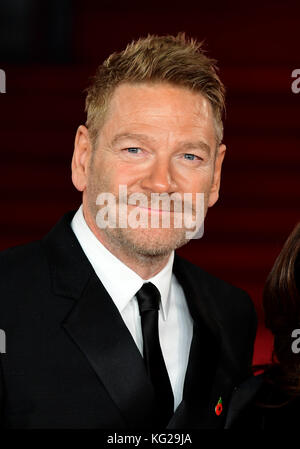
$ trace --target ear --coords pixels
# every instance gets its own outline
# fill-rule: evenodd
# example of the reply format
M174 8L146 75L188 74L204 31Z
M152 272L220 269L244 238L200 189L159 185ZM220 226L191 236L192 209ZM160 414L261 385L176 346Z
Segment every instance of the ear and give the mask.
M87 179L87 173L88 165L92 150L92 146L90 140L88 130L85 126L82 125L78 127L77 132L75 137L74 150L73 154L71 167L72 171L72 181L77 190L84 191L86 187Z
M220 182L221 178L221 173L222 165L226 150L226 146L223 144L218 147L215 163L214 173L213 180L210 191L208 201L208 207L212 207L217 201L219 197Z

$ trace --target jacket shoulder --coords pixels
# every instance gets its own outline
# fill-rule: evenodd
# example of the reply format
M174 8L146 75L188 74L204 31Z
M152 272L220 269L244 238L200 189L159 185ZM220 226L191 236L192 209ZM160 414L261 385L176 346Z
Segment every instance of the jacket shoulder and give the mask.
M43 253L40 240L38 240L25 244L16 246L0 251L0 267L2 275L17 274L18 270L27 271L31 268L33 263L39 263L43 257Z
M15 277L24 273L27 275L36 268L40 272L43 268L47 266L42 263L48 263L48 257L46 247L53 249L64 244L68 236L68 244L71 245L69 235L73 236L70 225L71 220L74 215L75 211L68 211L42 239L33 241L25 244L12 247L4 250L0 252L0 266L1 272L6 274L6 275ZM72 239L76 240L74 235Z
M209 294L210 298L212 298L221 305L226 303L226 307L228 307L230 303L236 303L243 307L254 309L253 303L248 293L241 288L235 286L228 282L223 280L204 270L197 265L180 256L176 255L176 261L182 271L183 268L185 272L190 277L194 284L199 285L200 290Z
M35 241L30 243L9 248L0 252L0 270L1 274L0 283L0 302L6 309L13 309L16 305L32 296L32 292L39 292L37 297L41 296L42 286L49 286L49 276L48 263L41 245L41 241Z
M231 364L235 369L235 383L239 385L250 373L250 368L253 355L253 346L255 338L257 325L257 318L254 304L248 294L243 289L236 287L229 283L207 272L198 266L182 258L176 257L176 268L175 277L179 276L178 282L186 286L186 292L190 297L190 301L196 316L200 316L206 323L212 331L222 343L222 353L226 354L227 360L231 360Z

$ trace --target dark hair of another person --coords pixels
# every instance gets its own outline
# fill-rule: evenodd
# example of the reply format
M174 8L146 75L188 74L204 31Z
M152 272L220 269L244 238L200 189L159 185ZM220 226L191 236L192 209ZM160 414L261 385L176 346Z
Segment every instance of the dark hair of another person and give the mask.
M265 381L273 384L290 397L294 397L300 395L300 353L294 353L292 350L292 344L295 338L292 338L292 333L295 329L299 329L298 337L300 334L300 287L299 282L300 252L300 223L298 223L288 238L274 264L265 284L263 295L263 304L265 315L265 322L266 326L272 333L274 337L274 342L272 358L272 364L268 366L265 372Z

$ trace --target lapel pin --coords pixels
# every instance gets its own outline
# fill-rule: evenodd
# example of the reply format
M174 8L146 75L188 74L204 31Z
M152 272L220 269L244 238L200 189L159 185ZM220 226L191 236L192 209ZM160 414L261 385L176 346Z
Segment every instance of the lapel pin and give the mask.
M215 412L218 417L222 412L223 409L222 404L222 400L221 395L218 401L216 406L215 407Z

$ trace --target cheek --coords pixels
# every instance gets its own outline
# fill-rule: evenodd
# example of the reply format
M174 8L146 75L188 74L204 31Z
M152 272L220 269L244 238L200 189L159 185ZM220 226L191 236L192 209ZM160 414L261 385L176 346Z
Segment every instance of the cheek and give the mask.
M191 192L208 193L210 189L212 183L213 177L213 171L211 170L199 170L192 173L193 174L189 173L189 176L186 176L182 183L183 189L186 192Z
M133 185L143 179L144 171L141 166L135 166L131 164L122 163L120 164L116 163L112 168L109 177L114 180L114 184Z
M94 199L97 195L102 192L108 192L112 191L111 186L112 170L108 169L100 160L96 160L90 170L88 174L88 194L92 196Z
M103 189L102 191L111 191L111 186L114 186L114 181L116 169L115 165L111 162L105 153L97 154L97 157L93 160L93 165L90 170L90 181L93 185Z

